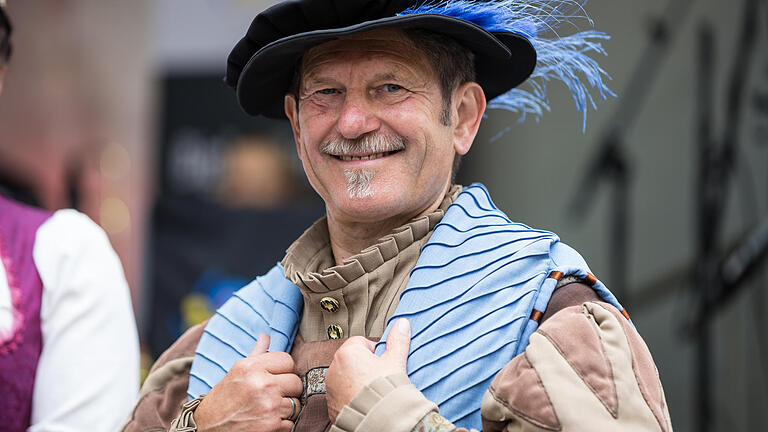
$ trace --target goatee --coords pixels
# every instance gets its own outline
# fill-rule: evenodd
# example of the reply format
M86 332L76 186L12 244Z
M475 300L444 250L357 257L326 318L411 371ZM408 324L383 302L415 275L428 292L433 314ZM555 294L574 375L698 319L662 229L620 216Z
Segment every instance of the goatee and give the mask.
M369 133L355 139L347 139L339 136L331 139L322 146L321 151L327 154L337 156L374 155L380 153L388 153L405 149L406 141L404 137L394 134ZM364 198L374 195L372 183L375 171L366 169L348 169L344 171L347 182L349 198Z
M372 181L374 174L373 170L360 169L356 170L344 170L347 182L348 193L350 198L365 198L373 195Z

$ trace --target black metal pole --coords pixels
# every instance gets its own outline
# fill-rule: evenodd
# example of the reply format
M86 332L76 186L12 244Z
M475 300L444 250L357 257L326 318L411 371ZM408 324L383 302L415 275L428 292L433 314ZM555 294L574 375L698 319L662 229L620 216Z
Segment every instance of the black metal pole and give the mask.
M712 172L711 168L712 142L712 103L714 48L712 29L709 25L702 25L699 31L698 47L697 116L698 169L696 209L697 243L697 263L693 277L694 287L698 292L698 304L696 321L697 341L696 348L695 395L696 431L709 432L712 421L712 412L709 405L710 393L711 350L710 345L710 321L706 318L708 314L711 278L709 274L712 270L711 261L713 238L713 215L709 203L712 199L713 193L711 186Z
M715 143L711 127L713 118L711 93L713 88L714 39L711 27L705 25L700 29L699 44L698 124L699 162L697 200L697 214L698 240L696 274L694 279L699 298L695 325L697 332L696 359L696 423L698 431L708 432L717 420L715 406L712 402L712 381L715 375L712 360L713 356L712 321L714 313L719 306L716 300L722 290L722 281L718 246L729 182L732 172L739 139L739 130L745 87L752 61L755 41L758 0L746 0L740 33L728 87L725 124L721 141Z
M660 68L661 64L676 33L687 15L693 0L670 0L662 14L651 23L650 40L643 51L618 104L601 136L601 143L588 165L570 204L570 213L582 217L590 207L596 193L599 182L607 179L613 183L612 194L609 251L609 274L612 290L626 308L631 304L628 290L629 276L628 258L630 247L630 216L631 167L622 146L624 133L631 128L649 93L650 88Z
M612 239L610 265L612 281L619 291L614 293L623 303L628 308L632 301L631 295L628 288L629 280L629 274L628 255L630 242L631 212L629 208L631 202L630 195L630 173L626 156L621 154L623 147L616 146L617 158L614 168L612 211L612 219L611 223Z
M651 86L672 43L676 34L683 25L694 0L670 0L665 9L659 16L651 21L649 33L650 40L644 49L630 78L628 87L621 94L621 102L613 113L608 124L607 135L617 136L631 128L650 91Z

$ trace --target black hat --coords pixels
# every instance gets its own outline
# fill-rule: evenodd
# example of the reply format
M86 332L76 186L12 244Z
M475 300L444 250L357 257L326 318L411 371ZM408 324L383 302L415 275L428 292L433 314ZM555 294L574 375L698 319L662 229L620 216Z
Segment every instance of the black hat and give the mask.
M288 0L271 7L255 17L244 38L239 41L229 56L225 83L235 88L239 104L250 115L262 115L273 118L284 118L283 101L294 75L294 70L302 56L309 48L337 38L383 27L392 27L404 29L422 29L449 36L473 52L475 56L476 80L483 88L489 100L504 93L518 85L531 75L536 64L536 51L526 36L510 31L488 31L479 25L460 17L437 13L418 13L416 9L424 0ZM400 14L409 9L412 13Z

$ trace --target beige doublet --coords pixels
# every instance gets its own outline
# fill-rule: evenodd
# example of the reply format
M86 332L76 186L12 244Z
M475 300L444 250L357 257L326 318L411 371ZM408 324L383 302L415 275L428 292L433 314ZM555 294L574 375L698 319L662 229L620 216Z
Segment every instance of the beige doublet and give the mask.
M635 330L616 308L601 301L590 287L572 278L564 277L553 294L539 328L525 352L511 360L498 374L482 400L483 431L523 431L527 432L599 430L671 432L669 415L657 371L647 348ZM336 265L331 249L327 224L324 218L315 223L289 248L282 262L287 277L300 288L304 301L302 320L291 354L299 377L323 376L321 371L331 363L334 353L348 336L364 336L377 341L383 333L387 320L393 313L422 247L429 239L434 228L462 188L454 185L435 212L413 220L380 239L372 246ZM303 398L303 408L294 428L295 432L432 431L462 431L440 416L434 403L426 399L410 382L405 373L377 379L362 390L342 410L332 426L328 417L323 381L307 387L323 389ZM204 323L192 328L158 359L144 385L137 405L122 431L168 430L172 432L195 430L193 416L194 403L184 405L193 355L204 327Z
M312 342L337 338L329 336L329 332L335 336L340 329L340 337L362 336L380 338L384 331L387 318L393 314L399 300L399 295L407 284L410 270L415 266L422 246L427 243L434 228L461 191L461 186L453 186L446 195L437 210L427 215L415 219L378 240L375 244L348 258L340 265L336 265L331 248L326 218L321 218L290 246L282 262L286 277L300 288L304 299L304 306L299 332L305 342Z

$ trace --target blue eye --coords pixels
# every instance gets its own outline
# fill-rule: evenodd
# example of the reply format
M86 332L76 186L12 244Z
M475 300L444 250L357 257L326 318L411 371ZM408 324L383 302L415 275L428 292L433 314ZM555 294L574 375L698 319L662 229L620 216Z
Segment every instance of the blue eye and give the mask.
M403 89L403 87L399 85L395 84L386 84L384 87L384 88L387 92L394 93L399 91Z
M327 89L318 90L317 93L325 95L330 95L338 93L338 90L333 88L325 88Z

